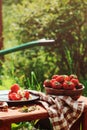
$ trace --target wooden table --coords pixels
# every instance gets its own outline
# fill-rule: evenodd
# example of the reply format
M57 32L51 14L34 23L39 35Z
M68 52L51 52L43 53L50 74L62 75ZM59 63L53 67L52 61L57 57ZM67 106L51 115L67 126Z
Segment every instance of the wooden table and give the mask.
M33 111L26 113L19 112L19 108L12 110L9 106L8 112L0 112L0 130L11 130L11 123L23 122L28 121L39 119L47 118L49 117L48 113L44 107L39 104L36 104L37 108L39 109L37 109L34 111ZM85 103L85 108L83 113L79 120L75 123L71 129L72 130L80 130L80 126L79 126L82 121L82 127L83 129L81 130L87 130L87 98L82 96L79 98L79 101L84 101ZM35 105L35 104L31 104L34 105Z

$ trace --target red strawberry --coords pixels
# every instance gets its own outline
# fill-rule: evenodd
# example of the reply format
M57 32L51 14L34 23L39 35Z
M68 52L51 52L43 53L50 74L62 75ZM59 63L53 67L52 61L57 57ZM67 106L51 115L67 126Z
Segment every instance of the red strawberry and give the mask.
M9 99L12 100L21 100L20 94L19 96L17 93L13 92L14 93L9 93L8 96Z
M50 81L52 85L52 82L55 82L57 80L55 79L51 79Z
M24 93L24 97L27 99L28 99L30 94L29 91L25 91Z
M78 86L79 82L79 80L74 78L72 78L71 81L72 82L76 85L74 86Z
M58 76L59 75L54 75L53 74L52 79L56 79Z
M75 88L75 84L73 82L69 81L65 81L63 84L63 88L66 89L73 90Z
M73 78L77 79L78 78L77 75L73 74L72 74L69 76L71 80Z
M64 81L70 81L70 77L68 75L64 75Z
M11 93L13 92L9 91L8 96L9 100L11 100Z
M62 83L64 80L64 76L63 75L59 75L58 77L57 75L56 81Z
M46 79L43 84L45 87L51 87L51 81L48 79Z
M20 88L21 87L17 84L13 84L11 87L11 92L13 92L17 93L17 92Z
M52 82L52 88L59 89L63 88L62 87L62 84L56 81Z

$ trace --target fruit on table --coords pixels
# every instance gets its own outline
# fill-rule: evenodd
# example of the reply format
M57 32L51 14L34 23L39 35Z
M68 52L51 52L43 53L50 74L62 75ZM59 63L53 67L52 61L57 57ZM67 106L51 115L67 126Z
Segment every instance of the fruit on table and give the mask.
M13 84L10 88L10 90L8 94L8 99L11 100L28 100L30 95L29 91L27 90L21 90L20 86L17 84Z
M72 82L73 82L77 87L79 83L79 80L74 78L72 78L71 81Z
M18 94L14 92L9 92L8 96L10 100L21 100L21 96Z
M11 93L12 92L18 93L17 92L20 88L21 87L17 84L13 84L10 89L11 89Z
M64 89L68 89L71 90L75 89L75 84L73 82L69 81L64 81L63 86Z
M46 79L43 84L48 87L51 86L51 81L48 79Z
M78 79L77 75L73 74L72 74L69 76L71 80L73 77L74 79Z
M60 82L58 83L63 83L64 81L64 76L62 75L60 75L56 77L56 81Z
M52 82L52 87L55 88L60 88L58 89L62 88L62 84L60 82L56 81Z
M72 74L70 75L53 75L51 79L46 79L43 84L44 87L51 87L55 89L59 89L72 90L79 89L83 86L82 85L79 80L77 76L77 75Z

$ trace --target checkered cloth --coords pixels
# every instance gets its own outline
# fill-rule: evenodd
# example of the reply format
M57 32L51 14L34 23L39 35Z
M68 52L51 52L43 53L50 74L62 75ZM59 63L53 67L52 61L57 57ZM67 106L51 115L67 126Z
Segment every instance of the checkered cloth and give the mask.
M53 130L70 130L71 127L81 115L84 109L84 103L79 101L74 101L71 97L67 96L57 96L53 97L49 95L46 95L40 92L41 93L38 93L40 97L40 101L44 107L45 107L48 112L49 116L53 126Z

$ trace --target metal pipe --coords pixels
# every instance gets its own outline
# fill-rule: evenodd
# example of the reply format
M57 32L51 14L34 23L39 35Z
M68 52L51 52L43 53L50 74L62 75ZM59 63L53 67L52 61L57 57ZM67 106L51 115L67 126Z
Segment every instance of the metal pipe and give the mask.
M4 55L15 52L20 50L27 49L36 45L39 46L44 46L51 45L49 46L54 45L52 44L56 42L53 40L48 40L42 39L40 40L34 41L23 44L20 45L9 49L1 50L0 51L0 56Z

